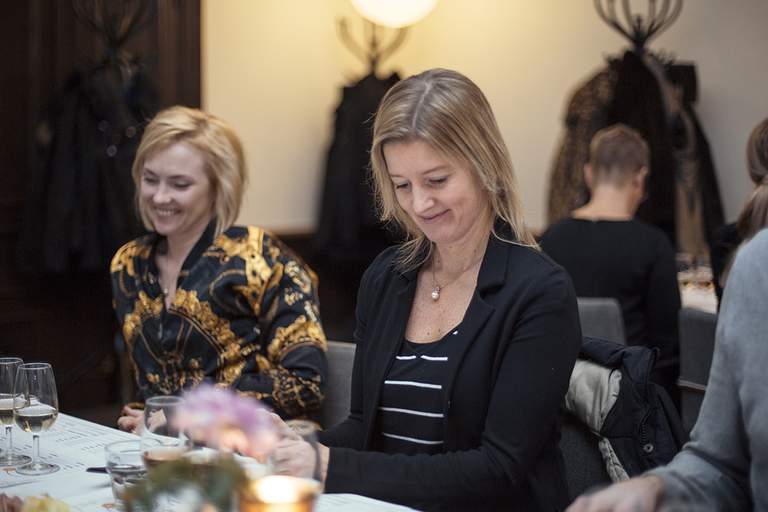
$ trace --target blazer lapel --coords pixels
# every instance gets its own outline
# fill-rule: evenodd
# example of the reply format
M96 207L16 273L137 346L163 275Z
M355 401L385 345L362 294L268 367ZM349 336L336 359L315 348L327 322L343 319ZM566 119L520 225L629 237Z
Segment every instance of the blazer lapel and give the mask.
M396 303L390 307L393 313L389 320L376 338L376 347L371 347L375 354L374 363L370 368L370 373L366 378L372 392L370 396L374 398L366 412L365 424L367 424L367 429L365 445L370 448L375 424L375 418L379 405L384 379L392 364L402 342L416 290L418 268L402 275L397 278L398 282L393 285L393 293L388 296Z
M505 247L506 243L499 240L491 234L478 276L477 285L462 322L457 329L458 343L462 348L459 356L449 361L447 371L447 385L445 395L444 410L447 414L450 408L452 391L456 376L467 351L477 339L482 329L495 308L485 300L486 293L492 289L502 286L506 278L508 252Z

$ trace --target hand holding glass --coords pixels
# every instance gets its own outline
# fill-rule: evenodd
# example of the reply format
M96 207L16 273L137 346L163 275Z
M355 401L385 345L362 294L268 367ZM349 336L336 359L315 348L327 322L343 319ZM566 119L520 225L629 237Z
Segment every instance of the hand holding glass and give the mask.
M284 432L284 438L273 455L272 461L275 466L276 472L300 477L313 478L318 481L322 480L320 474L317 432L317 423L305 420L288 420L284 424L289 428L289 432ZM300 437L300 442L306 443L307 449L302 448L297 450L300 445L290 449L286 443L292 444L296 442Z
M16 373L14 393L19 399L14 405L14 421L19 428L33 434L33 454L31 463L16 468L17 473L28 475L41 475L55 472L60 469L58 465L47 463L39 460L39 432L47 431L54 423L58 415L58 402L55 378L50 364L44 363L28 363L20 365Z

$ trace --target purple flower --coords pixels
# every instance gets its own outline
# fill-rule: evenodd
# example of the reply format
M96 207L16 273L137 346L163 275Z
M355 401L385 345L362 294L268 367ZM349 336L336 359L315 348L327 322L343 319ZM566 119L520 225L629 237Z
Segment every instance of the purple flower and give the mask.
M193 439L202 440L212 445L218 445L224 436L231 438L232 432L242 432L247 440L246 446L235 446L235 448L248 451L255 447L267 448L277 440L277 432L273 417L268 408L256 399L238 393L228 388L218 387L207 384L203 384L185 393L185 401L177 413L174 421L178 428L187 431ZM242 444L235 441L235 445Z

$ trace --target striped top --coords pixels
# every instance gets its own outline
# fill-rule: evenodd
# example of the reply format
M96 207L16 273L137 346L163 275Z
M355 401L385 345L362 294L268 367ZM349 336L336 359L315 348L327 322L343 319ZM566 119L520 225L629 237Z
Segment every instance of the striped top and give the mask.
M458 334L460 326L451 330L440 340L430 343L413 343L405 339L385 378L378 413L378 426L374 445L376 450L388 453L416 454L421 453L431 454L443 452L443 446L445 390L448 378L447 369L450 358L459 356Z

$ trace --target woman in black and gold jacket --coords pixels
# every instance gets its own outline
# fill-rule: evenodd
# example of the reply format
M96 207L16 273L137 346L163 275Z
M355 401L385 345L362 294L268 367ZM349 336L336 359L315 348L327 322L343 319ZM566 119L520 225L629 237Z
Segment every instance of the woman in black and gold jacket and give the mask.
M230 386L264 401L284 417L306 416L320 408L327 369L325 354L326 341L319 318L315 274L276 238L260 228L231 226L239 213L246 177L245 163L240 141L228 125L205 112L176 106L158 114L146 128L133 167L139 210L144 224L152 233L127 243L115 254L111 266L114 305L135 372L140 398L177 393L205 381ZM141 419L141 409L127 405L117 423L125 430L133 430Z

